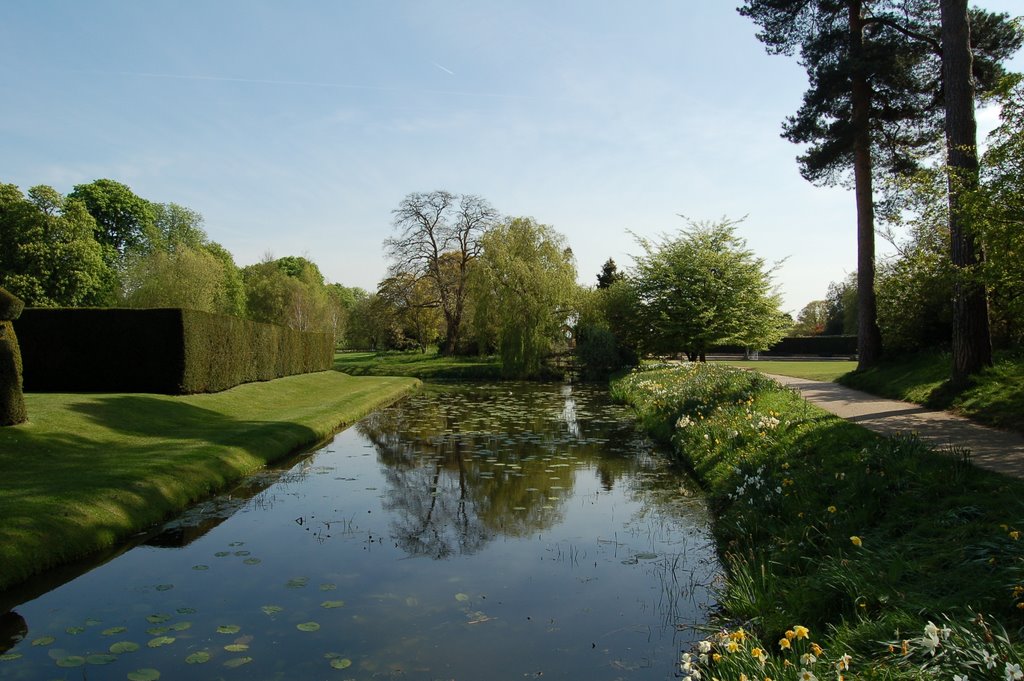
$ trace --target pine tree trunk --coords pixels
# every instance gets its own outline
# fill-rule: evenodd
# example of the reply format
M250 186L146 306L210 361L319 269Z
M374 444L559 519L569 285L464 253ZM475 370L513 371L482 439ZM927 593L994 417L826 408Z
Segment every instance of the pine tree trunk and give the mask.
M941 0L942 54L948 170L948 191L951 258L955 274L953 297L953 332L952 339L953 361L951 381L955 389L967 387L971 375L992 364L992 353L987 298L984 285L978 281L976 271L984 258L972 227L970 215L964 208L964 195L977 189L979 181L979 165L977 151L970 31L966 0Z
M852 122L855 130L854 151L854 170L857 219L858 268L857 273L858 323L858 369L865 369L877 363L882 353L881 335L877 322L877 309L874 285L875 277L874 221L873 200L870 119L871 92L863 67L863 21L861 0L849 0L850 57L852 62L852 88L851 92Z

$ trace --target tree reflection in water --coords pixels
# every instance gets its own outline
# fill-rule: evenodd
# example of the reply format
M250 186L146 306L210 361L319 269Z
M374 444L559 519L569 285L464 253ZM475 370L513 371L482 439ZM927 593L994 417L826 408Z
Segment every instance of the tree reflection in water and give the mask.
M497 536L523 537L550 528L562 520L562 506L571 495L578 469L593 470L606 492L641 463L635 458L637 437L626 410L609 405L595 388L579 389L569 385L539 391L537 385L502 384L498 385L433 385L399 405L375 413L358 424L358 431L375 446L388 485L384 507L396 513L391 523L393 540L408 553L442 559L476 552ZM601 407L590 409L595 400Z

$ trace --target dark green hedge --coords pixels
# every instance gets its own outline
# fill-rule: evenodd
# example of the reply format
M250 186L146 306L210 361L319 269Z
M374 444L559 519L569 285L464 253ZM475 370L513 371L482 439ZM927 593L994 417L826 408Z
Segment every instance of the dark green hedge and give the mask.
M857 337L853 335L835 336L785 337L761 355L782 356L802 355L828 357L835 356L854 356L857 351ZM716 353L742 354L745 349L741 346L719 346L711 350Z
M24 388L27 392L40 391L93 392L147 392L177 394L220 391L243 383L330 369L333 361L333 343L329 334L307 333L237 318L179 309L104 309L82 308L64 309L28 308L14 324L21 346L24 369Z

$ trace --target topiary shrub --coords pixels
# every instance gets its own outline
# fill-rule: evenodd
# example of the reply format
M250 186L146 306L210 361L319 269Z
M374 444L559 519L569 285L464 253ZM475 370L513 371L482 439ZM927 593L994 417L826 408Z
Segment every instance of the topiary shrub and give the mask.
M0 426L14 425L26 421L27 417L22 388L22 362L19 347L12 323L20 314L24 307L23 302L0 286Z

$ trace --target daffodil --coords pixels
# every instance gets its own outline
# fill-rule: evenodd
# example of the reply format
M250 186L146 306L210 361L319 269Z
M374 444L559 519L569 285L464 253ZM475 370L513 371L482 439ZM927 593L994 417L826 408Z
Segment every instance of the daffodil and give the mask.
M814 654L810 653L803 653L800 658L800 663L805 666L811 666L815 664L817 660L817 658Z
M817 681L817 677L815 676L813 672L807 669L801 669L798 676L799 681Z
M791 644L788 638L783 637L778 643L779 647L783 650L787 650L791 649Z
M803 639L808 638L809 634L809 628L799 625L795 625L793 630L797 639Z
M861 547L862 545L862 539L858 536L850 536L850 540L853 545L857 547Z

